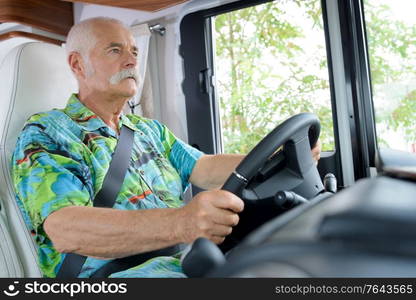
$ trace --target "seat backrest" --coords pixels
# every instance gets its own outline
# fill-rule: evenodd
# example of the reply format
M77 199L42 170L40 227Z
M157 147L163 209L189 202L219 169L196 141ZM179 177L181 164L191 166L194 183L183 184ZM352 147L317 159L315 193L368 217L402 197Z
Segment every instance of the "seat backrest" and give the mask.
M54 108L63 108L70 94L77 91L77 83L67 63L65 49L51 44L34 42L20 45L10 51L3 61L0 68L0 206L0 277L38 277L42 276L37 264L37 251L36 246L27 228L15 199L14 189L11 177L10 161L14 150L17 138L27 119L35 113L50 110Z

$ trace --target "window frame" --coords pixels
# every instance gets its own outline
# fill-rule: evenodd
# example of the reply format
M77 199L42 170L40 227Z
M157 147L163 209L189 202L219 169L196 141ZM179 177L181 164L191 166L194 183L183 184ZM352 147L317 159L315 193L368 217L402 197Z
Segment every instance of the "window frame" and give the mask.
M371 78L367 42L365 27L363 0L338 0L340 22L341 24L341 36L342 38L347 84L350 88L351 97L350 98L352 110L350 117L350 127L354 165L354 172L356 180L361 178L368 177L373 175L371 168L375 167L376 154L378 148L376 136L375 116L372 95Z

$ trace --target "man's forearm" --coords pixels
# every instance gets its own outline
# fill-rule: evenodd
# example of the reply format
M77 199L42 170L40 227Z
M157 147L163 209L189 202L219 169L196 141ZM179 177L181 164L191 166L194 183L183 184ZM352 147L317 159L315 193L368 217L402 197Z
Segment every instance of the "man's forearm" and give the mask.
M198 160L196 165L191 175L190 181L194 184L199 187L207 190L220 188L242 160L246 155L234 154L219 154L217 155L205 155Z
M44 224L45 231L54 243L54 247L60 252L68 252L103 258L118 258L163 248L183 242L178 220L178 209L173 208L129 211L105 208L71 206L63 208L55 212L48 217Z

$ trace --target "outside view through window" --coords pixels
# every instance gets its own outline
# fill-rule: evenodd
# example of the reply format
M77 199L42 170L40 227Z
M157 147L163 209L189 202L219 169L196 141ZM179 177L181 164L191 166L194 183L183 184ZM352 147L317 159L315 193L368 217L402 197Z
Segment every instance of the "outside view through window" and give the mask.
M215 55L217 98L220 102L220 113L223 149L225 153L247 153L271 130L281 122L291 116L301 112L311 112L317 114L321 122L321 141L323 150L334 150L334 140L325 42L320 1L280 0L216 16L213 21L213 29L215 45Z
M372 82L373 98L375 108L377 136L379 147L385 147L412 152L416 152L416 20L415 16L416 6L416 0L365 0L365 14Z

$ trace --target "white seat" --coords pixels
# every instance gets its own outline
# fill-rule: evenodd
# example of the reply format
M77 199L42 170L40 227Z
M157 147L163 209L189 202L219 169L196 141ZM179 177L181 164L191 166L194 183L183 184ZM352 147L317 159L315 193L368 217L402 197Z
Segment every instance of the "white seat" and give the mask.
M65 50L58 46L50 44L34 42L20 45L10 51L0 67L0 173L0 277L41 277L42 275L37 264L37 253L36 246L28 230L15 200L14 188L11 177L10 162L17 138L27 119L34 113L51 110L53 108L63 108L70 94L77 91L77 84L67 64Z

